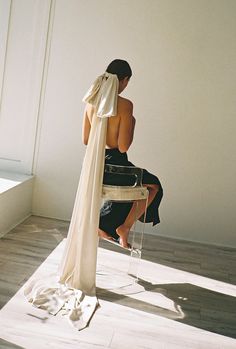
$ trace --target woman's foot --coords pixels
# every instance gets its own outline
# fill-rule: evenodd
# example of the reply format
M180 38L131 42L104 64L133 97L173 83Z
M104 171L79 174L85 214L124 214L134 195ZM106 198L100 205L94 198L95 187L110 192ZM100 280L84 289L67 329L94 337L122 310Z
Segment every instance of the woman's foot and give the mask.
M120 236L119 243L120 243L122 247L126 248L130 248L130 244L128 242L128 237L130 229L129 227L122 225L120 225L116 230L117 234Z
M111 236L104 231L100 229L98 229L98 233L99 237L103 239L114 240Z

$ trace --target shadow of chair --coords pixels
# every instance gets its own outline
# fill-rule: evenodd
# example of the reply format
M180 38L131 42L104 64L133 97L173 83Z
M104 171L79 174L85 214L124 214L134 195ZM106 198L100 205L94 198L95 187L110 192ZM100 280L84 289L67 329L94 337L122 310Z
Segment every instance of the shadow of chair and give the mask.
M188 283L162 284L153 284L144 280L139 279L138 283L147 291L161 294L173 302L173 306L174 310L166 309L161 306L156 305L124 295L102 289L98 289L97 294L99 298L107 301L111 301L131 308L167 318L188 325L208 331L233 338L236 338L236 298L228 295L217 292Z

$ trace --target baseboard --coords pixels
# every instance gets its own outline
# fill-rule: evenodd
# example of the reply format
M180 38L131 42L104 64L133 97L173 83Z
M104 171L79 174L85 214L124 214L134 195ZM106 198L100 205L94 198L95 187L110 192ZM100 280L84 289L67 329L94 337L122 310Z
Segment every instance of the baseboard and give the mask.
M158 234L150 232L147 233L150 234L150 235L159 237L164 239L173 241L182 242L186 244L191 243L197 244L199 245L211 247L226 248L230 250L236 250L236 247L232 247L232 245L222 244L213 242L211 243L209 242L190 239L186 239L178 237L168 236L162 234Z
M163 239L168 240L180 242L187 244L193 243L196 244L208 247L211 247L226 248L230 250L236 250L236 248L226 244L212 243L204 241L200 241L191 239L186 239L178 237L168 236L162 234L158 234L153 232L147 231L149 232L145 232L145 235L150 235L159 237ZM47 216L33 213L31 214L34 216L50 219L53 219L62 221L66 222L70 222L70 220L58 218L58 217Z
M0 238L2 238L3 237L17 226L23 222L32 215L31 213L25 216L25 217L21 219L17 222L15 223L11 226L5 231L4 232L0 232Z
M64 222L70 222L70 220L68 219L64 219L52 216L43 215L32 212L31 216L32 215L33 216L45 218L50 219L58 220Z

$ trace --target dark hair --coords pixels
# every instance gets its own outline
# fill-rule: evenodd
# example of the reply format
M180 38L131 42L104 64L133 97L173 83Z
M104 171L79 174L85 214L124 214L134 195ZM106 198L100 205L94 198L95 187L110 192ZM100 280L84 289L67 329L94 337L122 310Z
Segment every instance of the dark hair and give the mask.
M130 66L127 61L119 59L115 59L109 64L106 70L106 72L113 74L116 74L119 80L119 81L124 79L126 77L130 78L132 75L132 71Z

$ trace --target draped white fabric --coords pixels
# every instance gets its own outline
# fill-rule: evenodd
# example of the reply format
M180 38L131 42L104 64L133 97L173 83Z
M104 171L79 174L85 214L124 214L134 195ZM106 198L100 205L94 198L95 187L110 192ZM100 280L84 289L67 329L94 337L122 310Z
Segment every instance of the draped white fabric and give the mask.
M29 302L38 307L45 309L52 314L57 314L60 310L64 310L72 324L80 330L85 327L93 314L98 304L96 293L96 268L98 237L98 229L101 198L107 125L107 117L116 115L117 111L117 102L119 81L116 75L105 73L98 77L85 96L83 100L93 105L95 110L92 121L88 144L83 162L81 173L64 252L56 275L50 275L46 278L38 280L32 280L27 283L24 292Z

